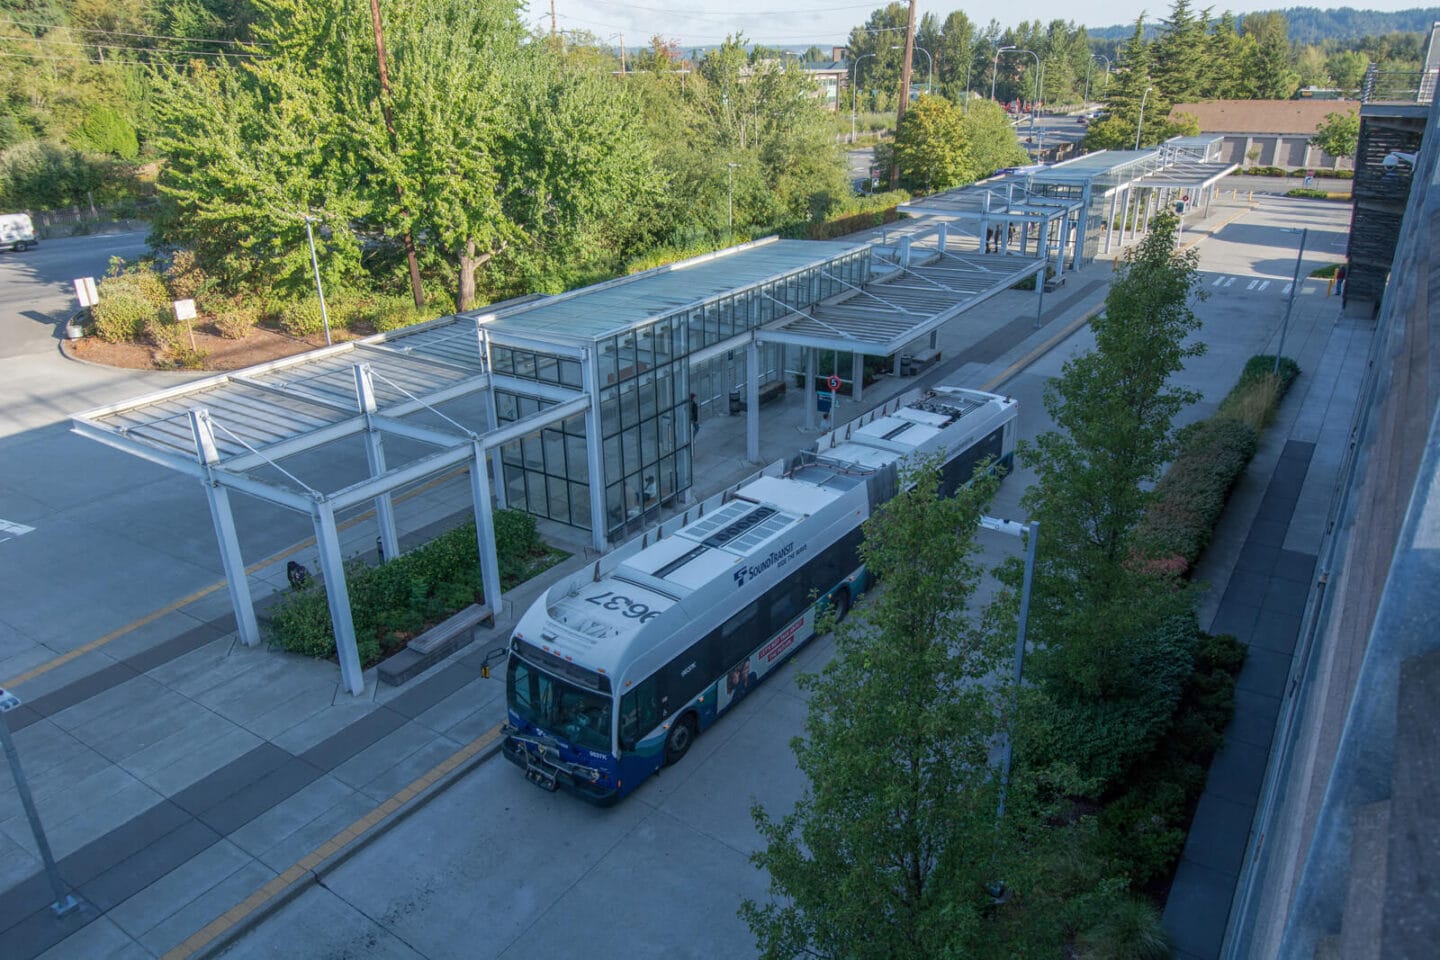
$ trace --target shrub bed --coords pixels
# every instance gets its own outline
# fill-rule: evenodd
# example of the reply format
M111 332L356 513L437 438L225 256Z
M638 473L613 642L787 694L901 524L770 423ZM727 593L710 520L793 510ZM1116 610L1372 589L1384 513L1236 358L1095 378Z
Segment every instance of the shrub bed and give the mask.
M115 343L140 340L151 323L162 323L169 317L170 299L164 283L147 260L126 269L120 259L114 258L109 273L98 285L99 301L91 308L97 334L105 341Z
M1133 884L1158 894L1167 885L1180 856L1211 759L1222 744L1224 731L1233 714L1235 685L1246 655L1245 647L1232 636L1198 634L1191 671L1169 729L1150 754L1134 765L1122 780L1124 785L1105 801L1094 840L1094 853L1130 878Z
M1300 372L1297 364L1289 358L1281 358L1277 372L1274 354L1251 356L1232 390L1227 394L1215 416L1180 430L1178 437L1179 453L1155 488L1155 496L1140 527L1139 539L1148 565L1174 573L1187 573L1207 546L1231 492L1258 447L1259 433L1270 423L1282 399Z
M368 667L407 643L410 639L472 603L483 602L475 524L471 522L438 537L420 548L374 568L358 558L346 562L346 579L360 659ZM335 658L336 646L324 587L314 583L281 599L271 610L266 640L288 651L318 658ZM537 533L535 517L521 511L501 510L494 512L496 543L502 586L507 589L530 578L569 556L548 546Z

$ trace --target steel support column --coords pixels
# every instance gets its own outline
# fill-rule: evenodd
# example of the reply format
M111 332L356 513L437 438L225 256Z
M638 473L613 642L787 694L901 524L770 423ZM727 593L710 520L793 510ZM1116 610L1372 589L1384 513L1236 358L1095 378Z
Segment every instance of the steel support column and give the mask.
M1111 238L1116 229L1115 225L1117 200L1123 191L1117 191L1111 195L1109 215L1105 237L1104 253L1109 254L1111 246ZM1125 223L1122 219L1119 228L1121 235L1120 242L1123 246L1123 234Z
M502 596L488 474L486 468L486 453L478 438L472 438L473 461L470 468L472 498L476 523L476 530L483 595L493 614L498 617L501 611Z
M817 349L813 347L804 347L805 359L804 416L804 430L815 430L816 394L816 385Z
M499 426L498 411L490 362L490 347L487 335L483 324L477 324L477 335L482 363L487 385L484 393L486 414L488 420L487 429L494 429ZM494 496L498 509L507 508L507 495L503 470L503 458L497 448L493 461L493 480Z
M759 373L760 361L758 341L752 336L746 343L745 349L746 363L746 395L747 407L746 442L747 460L752 463L760 463L759 410Z
M316 541L341 672L342 683L353 696L364 692L364 680L360 662L345 576L343 560L333 508L329 501L322 499L317 502L316 511L313 518Z
M368 463L371 477L376 477L385 473L387 468L382 435L372 420L377 410L370 367L366 364L355 364L353 368L354 379L361 412L367 422L364 436ZM384 560L393 560L400 555L393 505L391 494L387 491L375 497L374 502L383 556Z
M593 351L588 351L581 363L583 388L589 399L589 404L585 411L586 450L592 536L592 548L601 553L608 551L608 520L606 514L606 507L602 440L599 414L598 355Z
M247 646L258 645L260 637L241 549L228 496L228 490L212 477L207 477L203 482L219 547L229 595L241 640ZM209 474L219 457L207 410L193 409L188 413L203 469Z
M864 354L855 351L852 355L852 399L857 405L862 401L864 366Z

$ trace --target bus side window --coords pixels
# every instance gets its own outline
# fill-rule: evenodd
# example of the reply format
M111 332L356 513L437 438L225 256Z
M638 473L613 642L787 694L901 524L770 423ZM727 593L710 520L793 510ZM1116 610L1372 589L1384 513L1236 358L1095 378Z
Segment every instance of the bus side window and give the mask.
M758 602L752 602L726 622L721 629L719 646L721 654L721 669L727 669L748 654L759 642L760 638L756 634L755 628L758 610Z
M633 749L639 738L654 728L659 723L659 706L656 699L656 680L653 676L622 697L620 720L620 743L624 749Z

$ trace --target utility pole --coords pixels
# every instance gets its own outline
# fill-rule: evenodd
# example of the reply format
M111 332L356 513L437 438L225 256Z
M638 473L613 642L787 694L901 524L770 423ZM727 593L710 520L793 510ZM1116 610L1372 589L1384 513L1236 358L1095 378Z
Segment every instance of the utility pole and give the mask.
M622 67L622 76L626 75L628 72L626 57L626 50L622 31L619 35L620 45L620 55Z
M914 46L914 37L916 14L916 0L910 0L909 5L903 57L900 97L897 112L896 132L898 136L900 126L907 108L911 81L912 61ZM890 174L890 189L897 189L899 175L898 158L892 148L892 162Z
M393 153L398 153L398 143L390 103L390 88L379 0L370 0L373 30L375 37L381 92L381 106ZM407 228L403 235L403 242L406 252L414 302L417 308L424 306L424 297L412 233ZM403 189L397 181L396 187L397 197L402 202L402 214L408 218L408 214L403 205Z
M555 36L557 31L556 26L556 13L554 0L550 0L551 35L552 41Z

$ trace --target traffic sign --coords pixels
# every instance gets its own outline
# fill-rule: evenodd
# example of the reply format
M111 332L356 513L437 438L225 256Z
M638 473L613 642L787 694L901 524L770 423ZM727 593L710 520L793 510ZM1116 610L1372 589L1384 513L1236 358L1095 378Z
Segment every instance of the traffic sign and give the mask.
M833 374L828 377L827 384L832 392L837 391L841 385L841 379L837 374Z

